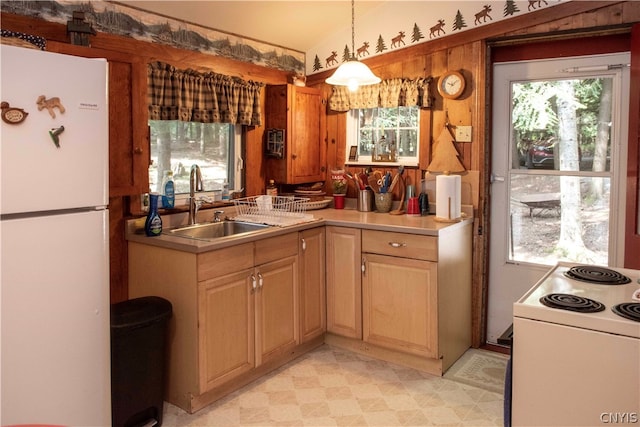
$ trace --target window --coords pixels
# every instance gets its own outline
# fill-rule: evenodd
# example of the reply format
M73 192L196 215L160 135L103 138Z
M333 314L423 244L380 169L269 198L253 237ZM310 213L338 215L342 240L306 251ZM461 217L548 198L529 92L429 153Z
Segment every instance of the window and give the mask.
M365 109L351 109L348 114L348 146L357 146L357 157L355 161L347 157L346 164L359 164L386 163L410 165L414 166L418 165L420 108L416 106L410 107L377 108ZM348 156L351 150L346 150Z
M149 174L150 191L159 192L164 170L172 170L174 174L174 181L176 197L176 204L185 203L189 192L190 169L193 164L197 164L201 170L205 192L211 192L215 190L221 190L224 180L228 181L230 189L240 188L242 184L241 147L240 127L225 123L205 123L173 121L149 120L150 129L151 163Z

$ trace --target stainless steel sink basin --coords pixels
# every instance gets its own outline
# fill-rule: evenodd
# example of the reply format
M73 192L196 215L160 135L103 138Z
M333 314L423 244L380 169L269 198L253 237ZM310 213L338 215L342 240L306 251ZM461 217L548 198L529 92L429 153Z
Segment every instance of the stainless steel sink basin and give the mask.
M165 231L165 234L183 237L206 240L232 236L259 231L268 228L269 225L235 221L223 221L219 222L179 227Z

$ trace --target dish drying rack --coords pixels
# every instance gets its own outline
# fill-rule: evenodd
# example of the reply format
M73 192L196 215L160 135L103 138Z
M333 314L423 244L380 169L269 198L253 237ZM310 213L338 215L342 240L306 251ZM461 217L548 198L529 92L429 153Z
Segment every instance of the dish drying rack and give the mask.
M306 209L308 198L289 196L277 196L261 195L242 198L233 200L236 210L235 220L279 226L291 225L306 222L313 220L313 215L306 213Z

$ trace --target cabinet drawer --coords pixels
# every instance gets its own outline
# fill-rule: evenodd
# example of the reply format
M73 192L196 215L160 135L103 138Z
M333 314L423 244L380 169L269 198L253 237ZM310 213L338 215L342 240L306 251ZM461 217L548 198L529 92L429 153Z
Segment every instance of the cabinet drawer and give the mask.
M198 255L198 281L201 281L250 268L254 267L253 246L253 242L204 253Z
M363 230L362 235L362 251L368 253L372 253L424 260L431 261L437 261L437 237L418 235L403 233L389 232L370 230Z
M255 265L257 266L269 262L281 259L293 255L297 255L298 251L298 233L289 233L289 234L257 241L255 243Z

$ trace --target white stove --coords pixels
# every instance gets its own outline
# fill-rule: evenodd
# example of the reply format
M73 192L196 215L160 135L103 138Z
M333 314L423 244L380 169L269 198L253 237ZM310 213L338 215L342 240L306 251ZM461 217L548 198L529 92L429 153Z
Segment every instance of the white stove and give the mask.
M514 320L512 356L512 425L553 426L586 426L640 422L640 271L627 269L559 263L540 279L513 307Z
M640 338L640 322L628 319L614 312L612 308L622 303L640 303L640 271L627 269L560 263L552 269L514 305L513 310L514 316L531 319L626 336ZM581 306L585 309L591 306L583 298L602 304L603 310L590 313L550 307L539 300L550 294L561 295L567 295L564 299L558 295L559 301L567 301L567 305L576 305L579 311ZM565 273L575 272L587 277L591 274L598 278L600 283L591 283L570 278ZM619 274L630 280L626 283L616 284L607 284L608 279L620 281ZM579 297L573 299L567 296Z

